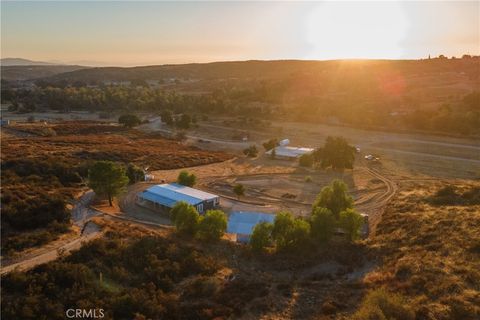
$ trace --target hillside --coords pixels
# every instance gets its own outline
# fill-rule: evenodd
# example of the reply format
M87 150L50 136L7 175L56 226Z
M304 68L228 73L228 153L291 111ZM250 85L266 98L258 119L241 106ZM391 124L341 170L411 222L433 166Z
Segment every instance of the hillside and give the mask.
M3 58L1 59L0 60L0 65L3 66L21 66L42 65L59 65L55 63L54 63L39 61L35 61L27 59L21 58Z
M398 72L406 76L430 74L463 73L469 77L478 79L480 71L480 59L476 58L470 59L442 59L420 60L381 60L347 61L338 60L324 61L288 60L266 61L240 61L167 65L132 67L128 68L113 67L93 68L55 75L44 80L57 81L79 81L90 82L110 80L119 81L140 79L144 80L170 78L213 79L257 78L262 79L284 77L301 74L308 75L314 75L325 74L335 76L338 72L359 73L376 73L384 71Z
M70 72L86 68L82 66L70 65L12 65L4 64L2 59L1 74L1 79L8 81L19 81L36 79L40 78L49 77L67 72Z

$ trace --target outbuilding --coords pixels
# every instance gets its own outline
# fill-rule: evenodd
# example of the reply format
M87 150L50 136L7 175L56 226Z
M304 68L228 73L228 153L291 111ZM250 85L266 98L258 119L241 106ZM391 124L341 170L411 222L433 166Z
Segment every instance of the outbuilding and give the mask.
M243 243L248 243L256 225L262 222L266 222L273 223L275 216L274 214L263 213L259 212L233 211L230 215L228 220L227 229L227 233L231 234L236 236L236 241Z
M163 184L155 185L139 193L136 200L138 205L157 211L168 211L177 203L181 201L185 202L195 207L199 213L203 213L207 210L212 209L218 206L220 202L219 196L175 183L168 184Z
M310 154L315 150L312 148L298 147L282 146L278 146L274 148L275 152L275 157L279 159L294 160L305 154ZM273 149L266 152L267 155L271 155Z

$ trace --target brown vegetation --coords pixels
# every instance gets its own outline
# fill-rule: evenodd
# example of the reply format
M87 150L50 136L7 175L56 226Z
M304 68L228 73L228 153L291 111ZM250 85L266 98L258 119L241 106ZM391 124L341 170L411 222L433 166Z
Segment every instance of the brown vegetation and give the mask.
M418 184L412 183L403 188L387 209L377 229L376 237L370 243L372 247L378 250L377 254L382 263L380 268L366 276L365 283L367 287L376 288L384 285L390 290L404 295L411 303L419 319L477 319L480 315L480 290L478 286L480 282L480 258L479 254L480 240L480 207L478 203L467 206L459 203L431 205L431 200L443 195L445 187L445 183L426 183ZM457 184L452 188L462 190L465 194L473 193L479 188L479 184Z

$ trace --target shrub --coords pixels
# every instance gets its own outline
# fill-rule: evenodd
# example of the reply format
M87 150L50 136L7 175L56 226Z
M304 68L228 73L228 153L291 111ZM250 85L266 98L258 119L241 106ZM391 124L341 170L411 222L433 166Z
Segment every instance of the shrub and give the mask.
M142 123L141 122L140 118L133 114L124 114L119 117L118 122L124 126L128 128L132 128Z
M306 176L304 180L306 183L311 183L313 180L311 176Z
M262 144L265 150L268 151L274 148L278 145L278 139L274 138L267 141Z
M243 196L245 193L245 189L244 185L240 184L236 184L233 188L234 193L236 194L238 198L241 196Z
M191 205L185 202L181 201L176 204L170 211L170 217L178 232L190 235L193 235L197 232L200 219L200 217L196 209Z
M415 319L415 313L411 310L404 297L398 294L389 293L385 289L381 288L369 292L363 301L357 312L351 317L356 320L374 320L378 319L401 320L411 320Z
M177 180L178 183L185 186L192 187L195 185L196 181L196 177L193 173L191 174L187 173L189 172L185 170L182 170L179 174Z
M322 242L326 242L331 239L334 233L336 224L335 216L333 214L329 209L320 207L316 207L313 211L310 222L311 222L311 231L312 237Z
M258 155L258 151L255 145L251 145L251 146L245 149L244 149L243 153L247 156L253 158L257 156Z
M200 219L198 231L200 236L205 239L211 241L219 240L224 234L226 230L227 226L227 218L224 212L220 210L208 210L203 218Z
M340 212L339 224L342 229L346 232L346 236L349 241L353 241L357 239L360 234L360 230L364 222L363 217L358 213L352 209L348 209Z
M320 193L317 197L313 205L313 209L316 207L323 207L331 210L334 215L338 218L340 212L353 207L353 199L348 193L348 188L346 184L342 181L337 179L332 181L330 185L323 188Z
M259 223L254 227L253 232L250 239L250 246L254 252L259 252L263 251L270 243L272 239L272 235L273 225L270 223L264 221Z

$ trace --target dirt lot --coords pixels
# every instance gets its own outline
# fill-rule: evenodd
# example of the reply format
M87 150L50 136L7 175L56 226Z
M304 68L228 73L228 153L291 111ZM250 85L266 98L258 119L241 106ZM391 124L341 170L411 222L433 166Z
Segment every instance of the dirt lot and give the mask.
M296 162L277 160L272 160L264 156L252 160L244 157L236 158L223 162L189 168L185 169L195 174L198 180L196 187L221 196L221 208L228 213L232 211L256 211L274 213L284 210L290 211L296 215L305 216L310 214L312 203L322 188L327 185L334 179L342 179L347 183L350 192L354 198L356 207L359 212L368 214L371 222L370 229L374 229L388 200L393 196L397 187L394 182L380 174L378 170L367 167L362 161L358 161L358 167L353 170L348 170L343 173L329 171L318 171L300 168ZM155 222L164 219L159 214L135 205L135 195L154 184L162 182L174 182L182 169L175 170L163 170L153 171L155 180L150 182L137 184L129 188L128 192L121 198L120 203L123 211L129 216ZM238 199L232 189L237 182L243 184L246 188L246 194ZM312 181L305 181L308 176Z
M200 123L199 127L190 134L197 138L190 141L197 145L216 145L211 149L218 148L225 150L241 150L250 144L257 144L258 149L262 150L261 143L271 138L288 138L293 146L321 147L327 136L344 136L351 144L361 147L361 155L372 154L378 155L385 170L389 170L396 174L401 175L420 177L475 179L480 179L480 139L469 139L419 134L397 133L390 133L330 125L272 121L271 126L245 129L245 126L225 125L223 117ZM199 143L198 139L218 138L222 137L230 140L237 132L245 132L249 134L249 142L245 143L239 141L221 144L214 141L207 143Z

